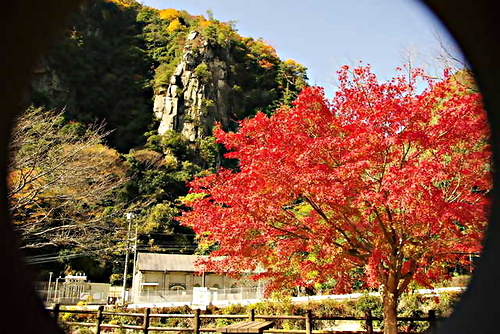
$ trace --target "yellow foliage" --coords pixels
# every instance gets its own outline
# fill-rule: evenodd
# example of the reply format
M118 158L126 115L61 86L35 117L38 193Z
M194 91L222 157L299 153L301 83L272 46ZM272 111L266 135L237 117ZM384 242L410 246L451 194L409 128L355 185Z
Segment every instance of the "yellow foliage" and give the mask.
M36 175L38 174L38 170L36 169L25 168L21 170L13 170L8 172L7 179L7 183L8 189L16 189L19 185L24 183L25 179L29 179L31 174ZM35 180L30 180L30 182L22 186L21 189L13 194L12 197L14 199L25 196L32 193L37 188L43 185L45 181L43 177L40 177Z
M33 199L35 205L38 200L60 197L62 195L80 199L83 203L92 198L85 198L93 183L107 182L111 179L117 179L125 176L126 171L121 162L118 152L101 144L95 144L84 148L74 155L72 161L66 161L64 169L66 170L65 183L58 182L38 193L37 197ZM22 190L13 196L14 200L17 197L26 197L32 192L37 192L44 187L44 183L47 182L43 176L26 185ZM80 150L80 148L71 144L64 145L64 151L72 152ZM16 182L16 175L22 171L12 171L10 175L11 182ZM94 174L90 183L86 181L92 173L98 170L100 174ZM87 174L82 176L82 172Z
M168 9L159 10L160 18L166 20L171 21L180 17L181 15L181 13L177 10L172 8L168 8Z
M16 183L20 181L19 180L20 176L19 177L20 171L12 170L13 171L9 171L7 175L7 185L9 189L14 188Z
M171 152L167 152L164 158L164 165L169 168L173 169L177 167L178 161L175 155Z
M259 53L265 56L269 56L274 58L278 58L277 52L276 52L275 48L270 45L265 43L262 39L258 38L260 39L256 40L251 39L246 42L247 46L249 46L252 51L255 52Z
M130 7L130 4L127 3L122 0L104 0L107 2L111 2L123 7Z
M475 91L479 91L477 86L473 75L471 71L464 69L465 70L460 70L456 72L451 76L450 80L458 82L460 85L464 85L469 88Z
M121 161L120 154L115 150L104 145L100 144L96 144L83 150L82 151L82 161L85 161L85 159L97 161L100 166L101 172L102 173L114 174L121 177L125 175L125 170Z
M180 21L178 19L174 19L174 20L170 22L169 26L167 28L167 32L171 33L182 29L182 25Z
M302 66L299 63L292 59L287 59L284 61L284 65L286 65L288 67L297 67Z

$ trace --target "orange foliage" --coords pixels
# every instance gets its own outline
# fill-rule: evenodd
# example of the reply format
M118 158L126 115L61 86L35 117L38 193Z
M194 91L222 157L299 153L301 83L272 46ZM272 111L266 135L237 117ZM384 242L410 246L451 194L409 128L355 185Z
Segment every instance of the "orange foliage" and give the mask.
M278 57L277 53L275 49L275 48L270 45L263 43L262 42L263 46L263 52L268 55L275 57Z
M210 21L203 19L199 22L199 24L200 28L204 29L210 26L211 25L211 21Z
M270 62L264 59L260 60L259 59L258 65L259 63L259 66L265 69L268 69L274 66L274 64L270 63Z

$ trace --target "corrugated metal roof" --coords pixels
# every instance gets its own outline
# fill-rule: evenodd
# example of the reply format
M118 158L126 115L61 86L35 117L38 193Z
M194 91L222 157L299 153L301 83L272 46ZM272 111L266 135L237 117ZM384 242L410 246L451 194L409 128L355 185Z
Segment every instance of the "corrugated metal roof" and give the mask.
M137 269L141 271L166 271L170 272L175 271L191 272L195 272L198 270L195 267L194 262L200 257L196 255L168 254L147 253L137 253Z

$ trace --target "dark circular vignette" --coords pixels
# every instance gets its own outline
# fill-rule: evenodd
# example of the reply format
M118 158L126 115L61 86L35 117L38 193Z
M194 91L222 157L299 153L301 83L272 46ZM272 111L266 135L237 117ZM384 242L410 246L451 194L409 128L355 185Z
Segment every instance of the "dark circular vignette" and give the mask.
M497 2L486 0L477 1L453 0L422 0L426 5L434 12L458 43L471 66L484 99L485 108L488 114L492 135L494 175L492 210L490 214L488 229L483 243L484 249L469 286L461 301L455 308L454 314L439 329L436 333L498 333L498 326L493 322L500 317L500 308L496 305L496 300L500 295L498 284L500 280L500 197L498 191L499 187L500 145L500 105L499 84L500 69L498 65L500 58L500 38L497 32L500 26L498 6Z
M0 262L2 268L0 274L0 285L3 289L0 311L0 333L26 333L49 334L62 333L44 309L33 288L34 275L27 268L17 247L15 237L9 221L6 197L6 171L11 122L14 115L23 109L25 93L30 81L32 70L37 60L50 46L52 33L64 26L67 15L78 8L83 0L16 0L3 2L0 12L0 119L1 170L0 181ZM487 0L422 0L441 20L461 47L464 54L470 63L483 96L492 129L492 141L494 148L494 166L499 166L500 131L496 132L500 125L500 80L500 68L498 64L500 57L500 38L497 33L500 22L496 2ZM500 308L495 303L500 294L497 284L500 280L500 210L498 190L498 170L494 178L494 198L489 225L484 244L485 248L471 283L461 302L456 306L454 314L440 327L437 333L498 333L496 322L500 317Z

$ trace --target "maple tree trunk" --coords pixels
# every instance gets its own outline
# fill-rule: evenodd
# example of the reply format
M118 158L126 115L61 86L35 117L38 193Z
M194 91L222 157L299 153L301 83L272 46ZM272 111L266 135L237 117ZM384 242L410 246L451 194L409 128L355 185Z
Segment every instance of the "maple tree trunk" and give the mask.
M389 280L388 284L383 287L382 290L383 315L384 321L384 334L397 334L397 306L398 302L397 285Z

